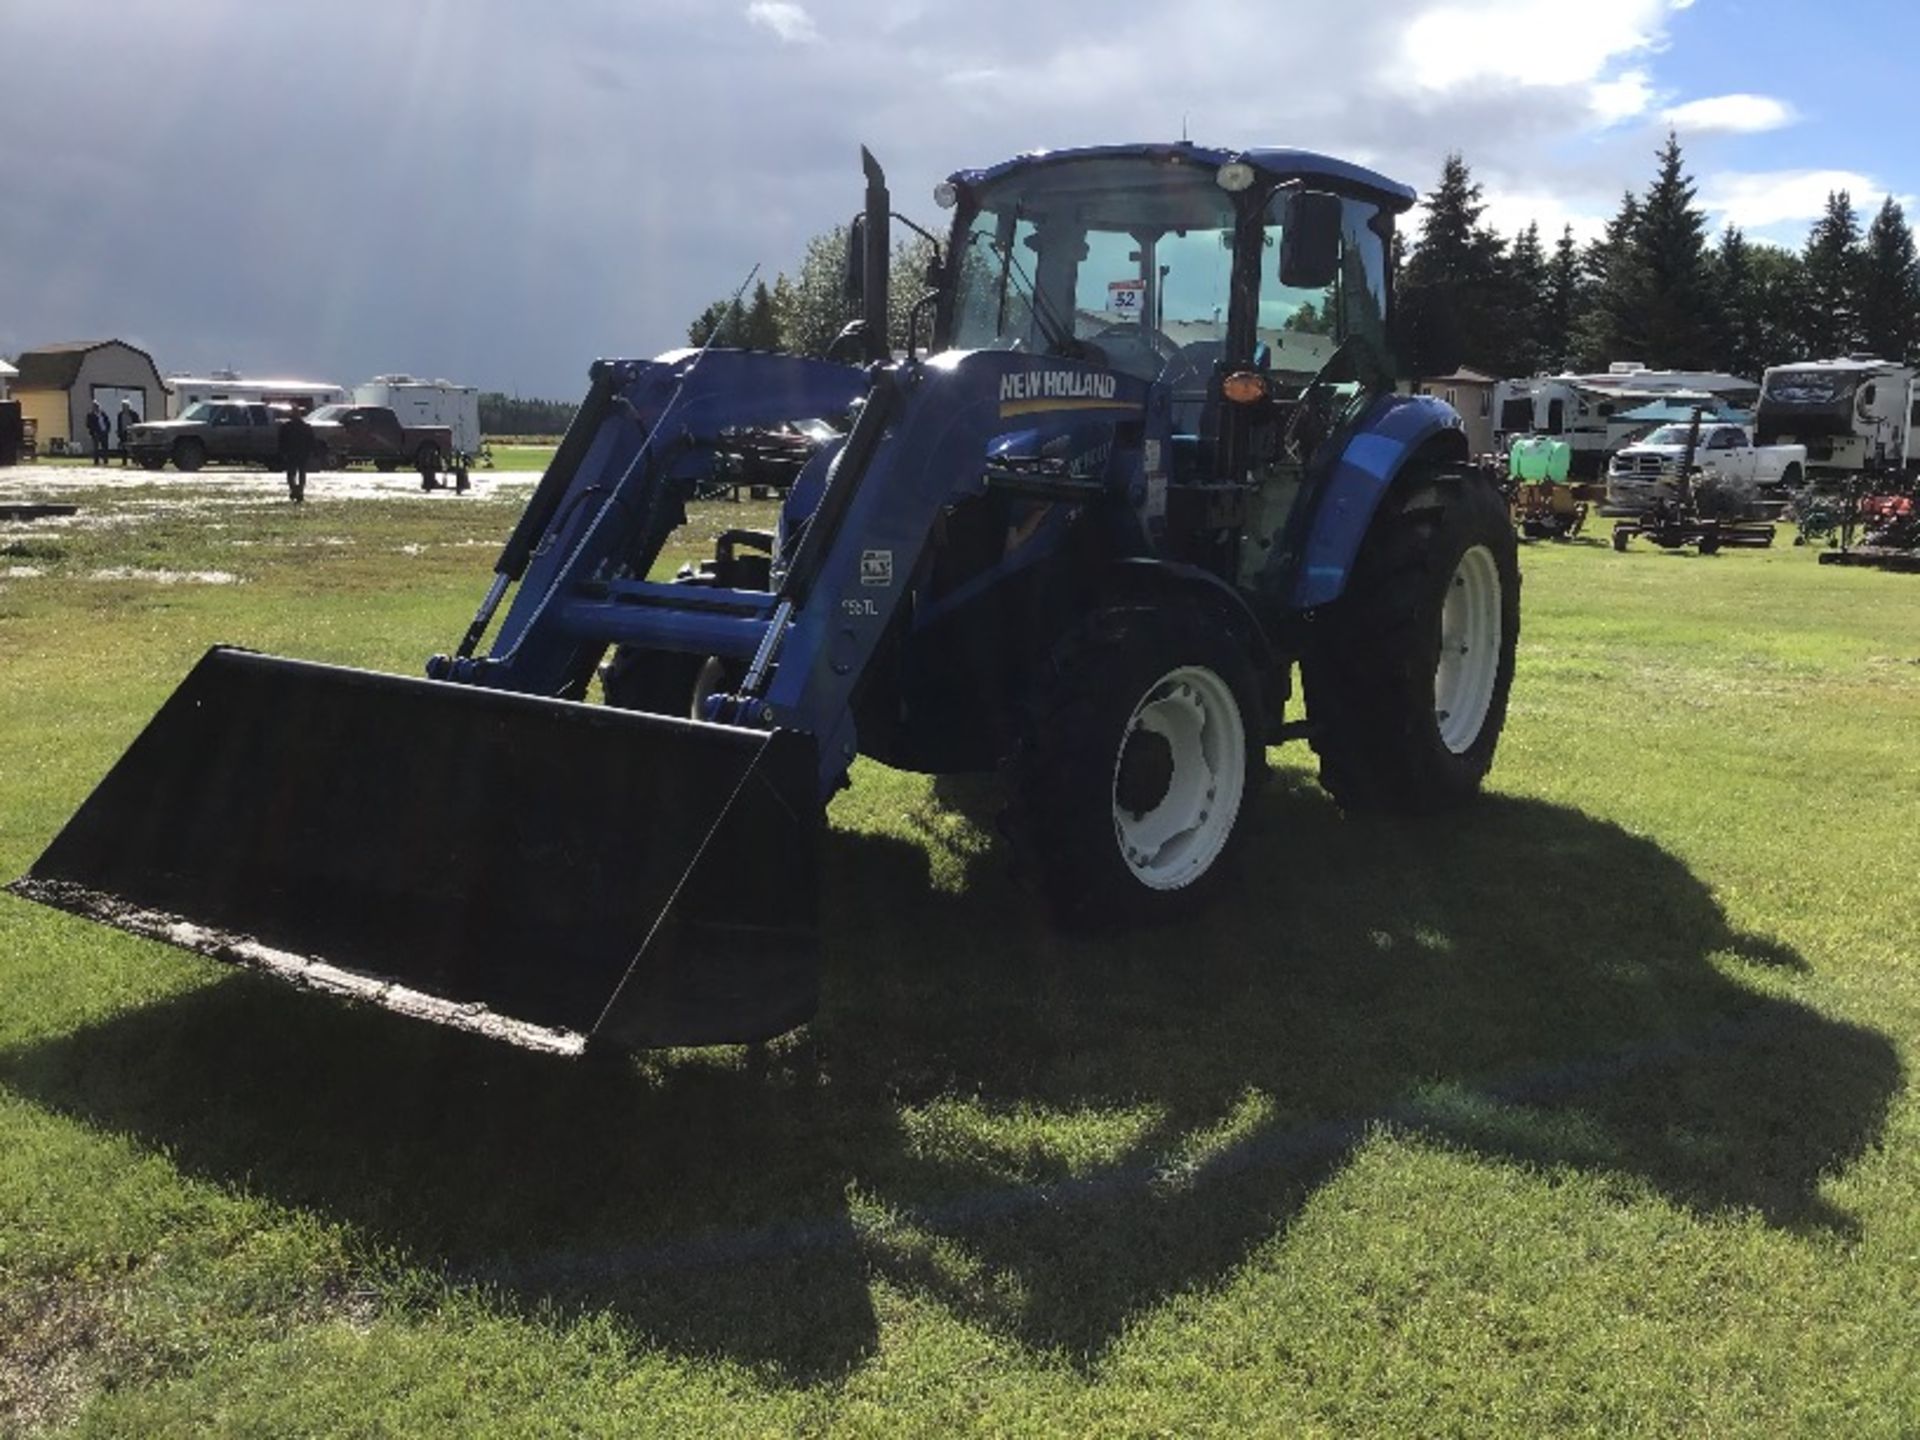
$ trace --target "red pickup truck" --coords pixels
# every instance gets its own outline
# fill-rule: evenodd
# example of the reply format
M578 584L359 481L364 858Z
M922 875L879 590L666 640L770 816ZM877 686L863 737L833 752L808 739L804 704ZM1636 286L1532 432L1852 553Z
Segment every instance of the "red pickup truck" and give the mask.
M391 471L401 466L439 471L454 452L451 427L427 425L405 426L390 407L336 404L315 409L307 419L314 436L312 469L337 468L356 461L370 461L381 471Z

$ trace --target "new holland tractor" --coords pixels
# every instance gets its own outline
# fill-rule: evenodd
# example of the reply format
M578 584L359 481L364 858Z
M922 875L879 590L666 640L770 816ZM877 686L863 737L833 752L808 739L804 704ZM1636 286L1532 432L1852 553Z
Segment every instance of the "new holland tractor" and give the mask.
M593 364L587 397L508 540L465 638L417 680L221 648L209 651L14 890L30 898L311 987L550 1052L764 1040L807 1020L820 987L815 868L825 809L858 756L925 773L1004 772L1012 841L1061 920L1092 927L1172 921L1226 885L1268 745L1307 738L1331 796L1347 811L1432 812L1469 800L1487 775L1507 710L1520 612L1515 538L1496 487L1470 467L1461 420L1438 399L1396 393L1389 245L1415 192L1359 166L1298 150L1211 150L1183 142L1044 152L953 175L936 193L952 221L904 357L886 336L890 198L871 155L848 283L862 310L830 360L709 349ZM729 531L712 560L664 578L658 557L739 433L823 416L851 426L806 463L772 532Z

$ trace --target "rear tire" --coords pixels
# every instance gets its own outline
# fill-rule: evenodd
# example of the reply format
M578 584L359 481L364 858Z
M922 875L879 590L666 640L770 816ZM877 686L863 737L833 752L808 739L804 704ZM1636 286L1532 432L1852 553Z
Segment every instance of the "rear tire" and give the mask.
M200 440L189 438L180 441L175 445L172 455L173 462L179 471L189 473L198 471L206 461L206 448Z
M391 473L397 469L398 461L390 457L376 459L374 463L377 470L382 473Z
M159 471L163 469L166 461L164 456L154 455L141 455L139 459L139 463L143 469L150 471Z
M1343 810L1425 814L1461 804L1476 795L1490 767L1507 711L1519 623L1519 574L1515 539L1495 490L1477 475L1420 475L1394 487L1377 513L1343 598L1328 611L1318 638L1302 661L1302 675L1322 784Z
M1025 735L1011 763L1012 807L1008 825L1026 868L1063 924L1084 930L1166 920L1191 912L1221 882L1244 829L1244 804L1264 766L1264 722L1253 667L1236 639L1195 607L1179 602L1155 608L1108 609L1094 613L1058 644L1031 694Z

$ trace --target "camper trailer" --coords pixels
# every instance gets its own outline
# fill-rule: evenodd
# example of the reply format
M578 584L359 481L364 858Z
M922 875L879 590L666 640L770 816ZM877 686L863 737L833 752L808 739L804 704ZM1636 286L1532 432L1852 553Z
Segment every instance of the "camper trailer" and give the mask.
M1502 382L1494 389L1495 449L1502 452L1516 435L1546 435L1568 442L1575 476L1595 479L1605 473L1607 455L1649 428L1625 419L1627 413L1661 401L1708 406L1716 415L1751 406L1759 388L1752 380L1715 372L1655 371L1630 362L1619 362L1603 374L1544 376Z
M233 402L247 404L287 404L308 412L326 404L344 402L348 397L345 388L328 382L296 379L245 379L232 370L221 370L204 377L177 375L167 377L167 419L177 419L195 403Z
M389 407L405 426L444 426L452 431L455 452L470 458L479 455L481 444L477 388L442 380L423 380L404 374L381 375L355 388L353 400L356 405Z
M1855 476L1910 472L1919 459L1912 432L1920 420L1920 394L1916 393L1916 371L1898 364L1867 356L1804 362L1770 368L1764 376L1756 423L1762 444L1801 444L1807 447L1809 473L1814 482L1839 483Z

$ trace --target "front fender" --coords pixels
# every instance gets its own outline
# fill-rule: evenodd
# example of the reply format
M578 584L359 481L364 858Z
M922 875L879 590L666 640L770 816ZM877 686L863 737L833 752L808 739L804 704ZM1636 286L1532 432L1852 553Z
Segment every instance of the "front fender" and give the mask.
M1467 450L1463 424L1458 414L1442 400L1428 396L1387 395L1374 401L1317 488L1317 497L1294 586L1292 604L1298 610L1324 605L1340 597L1382 496L1414 456L1433 444L1449 459L1466 460Z

